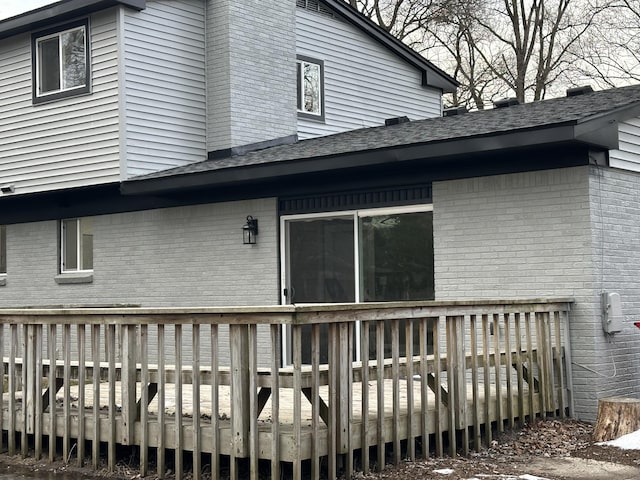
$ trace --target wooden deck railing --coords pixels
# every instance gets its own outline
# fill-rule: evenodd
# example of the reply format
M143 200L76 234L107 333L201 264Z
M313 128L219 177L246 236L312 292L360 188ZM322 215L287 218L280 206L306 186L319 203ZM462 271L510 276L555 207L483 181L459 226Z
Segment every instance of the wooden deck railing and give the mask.
M357 454L359 469L381 468L389 452L396 463L405 457L465 453L491 441L492 432L535 417L571 413L568 329L570 298L490 302L427 302L183 309L93 308L0 310L0 372L4 379L0 425L9 439L0 449L40 457L48 450L49 460L91 462L98 467L104 448L109 469L116 469L116 445L138 445L142 476L151 469L149 455L154 450L158 476L164 477L168 462L179 479L185 470L183 452L192 452L190 469L198 479L202 470L202 454L207 454L214 479L220 477L220 456L228 456L231 479L247 474L257 479L259 459L270 459L271 478L280 478L282 467L294 478L320 478L322 464L329 479L343 471L350 478ZM62 451L56 450L56 438L62 438Z

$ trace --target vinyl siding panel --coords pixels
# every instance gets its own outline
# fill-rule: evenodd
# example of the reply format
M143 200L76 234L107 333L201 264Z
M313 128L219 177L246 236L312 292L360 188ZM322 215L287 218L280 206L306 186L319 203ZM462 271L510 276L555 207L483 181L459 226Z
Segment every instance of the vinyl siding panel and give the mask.
M125 11L124 57L126 89L125 93L126 125L126 167L125 178L201 161L206 158L205 37L205 21L204 2L187 0L181 1L148 1L146 9L140 12Z
M300 139L336 133L342 131L384 124L384 119L400 116L407 116L413 120L441 115L441 93L437 90L421 86L421 72L394 55L361 31L345 21L297 8L296 41L297 54L324 61L325 122L321 122L298 117L298 134Z
M119 180L118 90L116 13L113 9L93 15L90 20L92 74L91 78L92 92L88 95L64 99L34 106L32 100L31 35L20 35L0 42L0 69L3 73L0 83L0 176L3 184L14 184L18 194L112 182Z
M640 172L640 118L635 118L627 121L619 123L619 149L610 151L610 166L636 172Z

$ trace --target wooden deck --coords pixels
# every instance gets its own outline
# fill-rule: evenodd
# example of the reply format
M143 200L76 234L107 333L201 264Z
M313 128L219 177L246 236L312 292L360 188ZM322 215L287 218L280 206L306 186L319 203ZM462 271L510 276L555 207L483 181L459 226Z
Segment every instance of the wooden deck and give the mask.
M354 454L358 454L365 472L388 454L398 463L401 458L427 454L464 453L492 440L492 431L539 416L562 415L571 411L571 390L566 331L570 299L463 304L434 302L352 305L331 305L195 310L92 309L0 311L0 355L6 358L1 366L6 380L0 423L7 434L9 451L40 457L47 445L49 459L100 462L100 444L106 445L109 468L115 468L117 445L139 446L141 475L149 473L149 454L155 452L160 477L164 476L167 453L172 455L177 478L185 473L183 452L193 452L193 465L187 466L198 478L202 453L210 454L214 479L219 476L221 455L229 457L232 478L239 477L238 461L248 461L252 478L258 478L258 459L271 460L271 478L280 477L280 462L291 462L294 478L302 478L302 462L308 459L312 478L319 478L323 459L323 475L336 479L340 465L347 476L354 472ZM281 367L282 324L290 326L290 366ZM220 348L228 344L230 364L219 366ZM321 342L326 340L328 363L320 364ZM150 360L148 352L152 341L162 355ZM310 351L311 365L301 364L303 349ZM267 325L268 342L258 334L258 325ZM229 338L220 336L219 325L228 325ZM62 451L47 439L62 438ZM302 335L302 325L311 325L310 335ZM400 346L400 319L405 340ZM182 353L188 338L188 354Z

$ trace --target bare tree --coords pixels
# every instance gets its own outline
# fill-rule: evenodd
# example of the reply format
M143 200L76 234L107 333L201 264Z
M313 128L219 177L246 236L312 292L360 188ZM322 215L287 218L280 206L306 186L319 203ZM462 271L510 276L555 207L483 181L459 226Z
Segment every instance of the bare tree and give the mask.
M507 88L520 102L543 99L552 90L554 85L566 85L578 60L579 41L595 27L597 18L605 9L605 5L590 5L581 0L489 0L480 15L471 11L471 19L462 19L468 26L467 41L474 54L491 74L497 84ZM502 90L496 86L493 91ZM482 108L481 104L476 104L477 108Z
M445 21L451 16L451 12L462 0L346 0L353 7L377 23L381 28L410 45L418 47L422 36L428 29L428 25Z
M628 0L618 0L608 4L607 8L600 17L597 28L584 37L580 43L581 72L583 76L594 79L597 85L604 87L613 87L640 81L640 2Z
M521 102L541 99L550 94L560 93L559 85L566 86L582 76L589 70L578 55L583 51L582 39L587 37L596 25L596 20L614 1L628 3L636 0L354 0L348 0L350 4L374 20L383 28L430 58L437 58L438 65L452 73L462 85L460 91L451 97L451 103L467 105L474 108L484 108L488 101L499 96L514 96Z

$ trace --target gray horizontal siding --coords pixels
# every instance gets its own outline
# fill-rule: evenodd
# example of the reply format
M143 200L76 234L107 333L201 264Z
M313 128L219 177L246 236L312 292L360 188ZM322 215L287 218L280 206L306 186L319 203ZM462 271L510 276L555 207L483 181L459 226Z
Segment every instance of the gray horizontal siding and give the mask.
M439 91L421 86L421 72L406 63L349 23L298 8L296 13L297 53L324 61L325 73L325 122L298 118L298 136L304 138L335 133L347 130L384 124L386 118L401 116L417 119L441 115L441 96Z
M192 0L147 2L147 9L140 12L125 11L124 56L126 89L125 96L126 124L126 178L203 160L206 155L205 39L204 2Z
M117 38L115 18L115 9L92 15L90 24L92 68L92 94L60 100L36 106L32 105L32 85L30 35L21 35L0 42L0 71L4 72L0 80L0 177L3 183L14 183L19 194L117 181L119 177L118 101L117 70Z
M619 123L619 149L610 151L610 166L636 172L640 172L640 118L636 118Z

